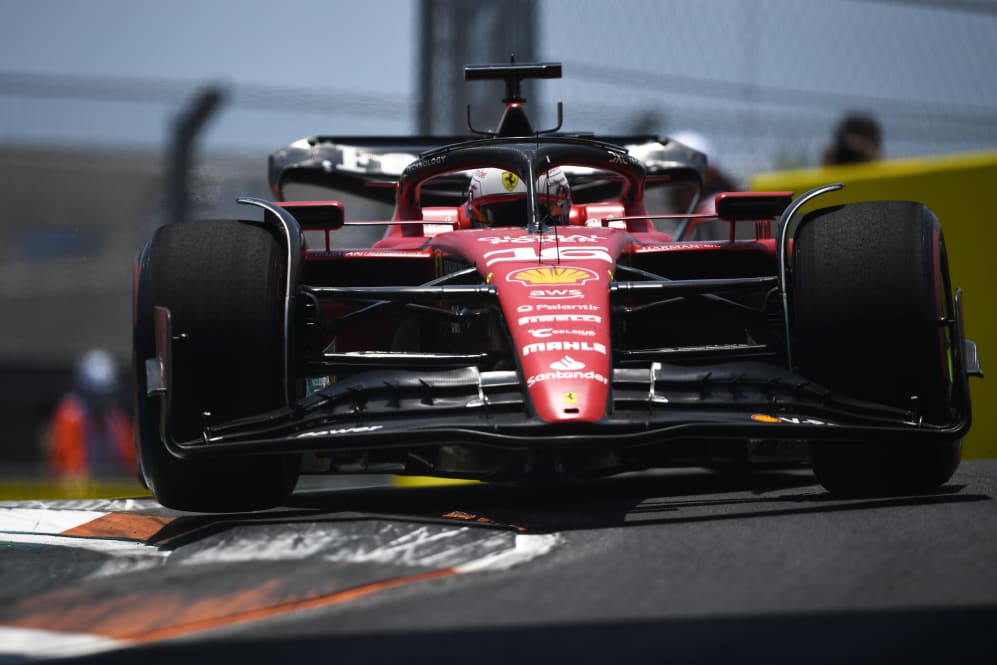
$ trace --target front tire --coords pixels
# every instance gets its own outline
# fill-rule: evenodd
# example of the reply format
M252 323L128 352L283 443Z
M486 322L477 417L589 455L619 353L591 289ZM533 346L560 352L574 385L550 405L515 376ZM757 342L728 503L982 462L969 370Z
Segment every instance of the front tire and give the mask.
M161 227L141 255L135 295L134 344L136 407L136 447L143 479L161 504L174 509L207 512L232 512L262 509L278 505L288 497L297 481L300 462L299 455L262 456L212 460L179 459L171 454L160 439L159 427L162 399L146 396L145 359L155 356L153 306L169 308L175 336L183 334L183 340L173 342L170 433L179 441L200 438L205 411L215 423L278 408L284 403L282 391L282 356L283 338L281 250L278 241L260 225L231 221L177 223Z
M800 373L825 387L858 398L915 411L928 423L945 424L950 416L951 377L949 339L943 320L951 319L952 306L944 244L938 220L924 205L903 201L880 201L824 208L806 215L795 235L793 264L794 354ZM962 443L958 440L939 443L885 442L812 442L813 469L820 483L834 494L859 495L927 491L947 482L959 464Z

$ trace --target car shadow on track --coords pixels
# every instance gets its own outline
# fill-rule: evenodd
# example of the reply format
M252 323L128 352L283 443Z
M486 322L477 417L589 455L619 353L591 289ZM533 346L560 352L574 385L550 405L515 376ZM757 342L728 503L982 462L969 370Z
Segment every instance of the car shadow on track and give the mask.
M278 519L388 519L401 521L459 523L486 528L511 528L521 532L540 533L623 526L744 519L785 515L845 511L994 500L990 495L967 492L967 485L950 484L928 494L840 499L820 489L809 471L791 470L744 473L720 473L699 469L682 469L658 473L634 474L584 483L566 483L516 487L484 484L413 488L392 487L351 490L315 490L294 495Z
M630 664L679 662L714 663L755 662L772 664L875 663L992 663L997 641L991 629L997 619L997 606L911 610L828 612L741 617L737 616L520 625L491 627L368 632L345 635L295 635L256 639L225 638L184 643L162 643L72 660L76 663L205 663L232 662L244 665L259 663L312 663L333 660L358 665L381 663L422 663L459 662L483 665L491 663L623 663Z

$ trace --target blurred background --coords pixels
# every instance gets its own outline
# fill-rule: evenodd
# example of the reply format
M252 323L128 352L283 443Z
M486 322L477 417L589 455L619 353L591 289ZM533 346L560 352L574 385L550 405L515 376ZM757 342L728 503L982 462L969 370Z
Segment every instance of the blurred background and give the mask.
M236 0L149 2L142 0L0 0L0 375L0 478L49 477L45 454L53 411L73 384L77 362L87 349L105 348L118 363L117 392L125 412L129 407L132 258L167 213L167 171L176 124L200 92L214 86L224 97L196 143L189 196L197 215L239 214L236 195L267 196L266 155L298 139L313 134L464 134L467 103L478 127L492 126L500 110L501 84L463 84L463 65L508 61L561 61L564 79L531 83L526 91L536 126L555 126L557 101L564 102L565 130L623 133L697 132L710 158L738 188L749 188L760 174L818 168L840 118L854 111L874 117L882 130L882 156L888 160L929 159L997 151L997 2L986 0L778 0L673 2L665 0L506 0L496 4L451 0L286 0L280 3ZM987 306L988 294L974 293L976 307Z

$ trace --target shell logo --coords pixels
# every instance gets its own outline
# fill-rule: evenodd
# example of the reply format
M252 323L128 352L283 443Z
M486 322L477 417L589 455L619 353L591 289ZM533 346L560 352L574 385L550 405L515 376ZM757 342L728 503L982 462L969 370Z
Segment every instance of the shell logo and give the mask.
M587 269L557 266L555 267L533 268L512 273L508 276L508 280L530 285L563 285L567 284L578 285L585 284L588 280L598 279L597 274Z

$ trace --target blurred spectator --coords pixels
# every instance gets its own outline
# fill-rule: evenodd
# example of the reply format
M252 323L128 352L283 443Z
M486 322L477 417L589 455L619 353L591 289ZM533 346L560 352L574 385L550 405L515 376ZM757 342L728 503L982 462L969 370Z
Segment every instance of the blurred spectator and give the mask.
M839 123L829 144L825 147L822 158L823 165L827 166L875 161L882 158L882 132L878 120L871 115L862 113L848 113Z
M80 359L75 370L73 390L62 399L53 414L48 433L47 461L49 470L61 479L77 481L97 477L134 475L135 462L130 422L118 402L118 369L113 357L106 350L96 349L87 352Z

